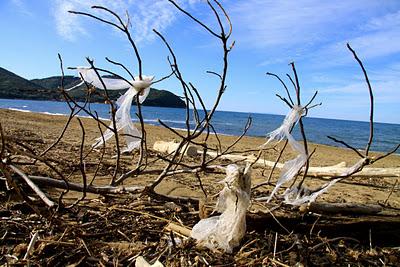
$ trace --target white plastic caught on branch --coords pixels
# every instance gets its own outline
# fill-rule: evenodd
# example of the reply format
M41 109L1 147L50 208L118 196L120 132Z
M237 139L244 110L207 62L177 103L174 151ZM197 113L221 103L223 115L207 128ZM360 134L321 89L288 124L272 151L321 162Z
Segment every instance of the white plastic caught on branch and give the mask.
M233 248L239 245L240 241L245 234L246 228L246 213L247 209L250 205L251 175L251 168L249 164L246 168L239 168L236 164L232 164L226 167L226 178L222 181L225 185L221 192L219 194L219 198L215 210L222 213L221 215L200 220L192 229L191 235L198 243L211 249L221 249L227 252L232 252Z
M264 147L269 144L272 140L280 141L284 139L286 137L291 136L290 131L292 127L296 124L302 115L304 115L305 111L303 107L298 105L294 105L290 112L287 114L282 125L275 130L267 134L269 138L266 143L265 143L261 146Z
M304 187L300 188L300 189L296 187L292 188L288 188L284 193L284 203L295 206L299 206L306 203L310 203L315 201L317 197L328 191L328 189L339 181L344 177L350 175L361 168L364 164L366 159L363 158L350 167L344 172L340 176L339 178L334 179L328 183L324 184L318 191L312 192L308 189Z
M118 108L115 115L117 131L123 130L125 139L127 144L126 148L121 152L128 152L140 146L141 134L132 122L130 111L133 99L140 92L139 99L140 104L145 100L149 93L154 76L148 76L142 75L142 81L136 76L134 81L130 81L128 82L122 79L106 78L102 78L103 84L101 81L95 71L95 70L89 67L77 67L76 69L83 80L80 84L65 90L68 91L74 89L86 82L100 89L105 89L104 84L107 90L119 90L129 88L126 93L117 99L117 104ZM114 134L113 130L107 129L102 137L97 138L93 145L94 149L100 146L105 142L111 138ZM114 127L111 123L110 128Z
M282 169L280 177L277 182L275 187L267 200L269 202L281 186L285 183L293 179L296 175L301 169L307 161L307 156L305 152L304 146L297 142L293 137L290 132L293 127L304 114L305 110L302 106L294 105L290 112L286 116L281 126L272 132L268 134L269 138L266 143L261 146L264 147L268 144L273 140L281 141L285 138L287 138L289 144L293 150L299 153L296 158L286 161Z

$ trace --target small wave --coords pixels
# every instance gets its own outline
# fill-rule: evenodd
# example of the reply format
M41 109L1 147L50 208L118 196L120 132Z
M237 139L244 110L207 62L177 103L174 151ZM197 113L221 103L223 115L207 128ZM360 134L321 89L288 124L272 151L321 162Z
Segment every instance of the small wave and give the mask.
M77 117L84 118L94 119L93 118L93 117L88 115L77 115ZM101 120L110 121L110 118L100 117L98 118Z
M185 128L171 127L173 129L179 131L187 131L187 129ZM225 136L236 136L233 134L228 134L217 132L218 135ZM215 133L213 132L209 133L212 135L215 135ZM193 132L192 128L191 131L192 132Z
M44 112L36 112L38 113L47 115L56 116L65 116L68 114L58 113Z
M172 120L168 120L160 119L162 122L167 123L183 124L187 123L185 122L187 121L182 121ZM193 123L192 121L191 123Z
M21 109L15 108L6 108L9 110L17 111L21 112L32 113L32 111L28 110Z
M154 123L158 123L158 119L144 119L144 122Z

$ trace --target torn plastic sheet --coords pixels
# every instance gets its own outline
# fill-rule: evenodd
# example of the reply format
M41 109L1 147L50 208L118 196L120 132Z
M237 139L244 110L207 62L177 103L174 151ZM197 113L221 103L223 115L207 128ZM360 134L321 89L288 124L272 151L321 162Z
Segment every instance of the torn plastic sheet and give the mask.
M291 180L299 173L301 169L307 161L307 156L305 152L304 146L297 142L293 137L290 132L293 127L298 121L305 112L305 108L296 104L286 116L281 126L272 132L268 134L269 138L265 144L261 147L264 147L268 144L273 140L277 140L279 142L285 138L287 138L289 144L294 151L298 152L298 155L293 159L285 162L281 172L280 178L278 180L275 187L267 200L268 203L283 184Z
M296 124L302 115L304 115L305 111L303 107L302 106L294 105L290 112L287 114L282 125L275 130L271 132L267 135L269 138L266 143L263 144L262 147L266 147L272 140L280 141L284 139L284 138L288 138L289 134L291 137L290 131L292 127Z
M250 205L251 175L250 164L245 168L241 168L234 164L228 165L226 171L227 175L223 182L225 186L219 194L219 198L215 208L215 210L222 213L221 215L200 220L193 228L190 236L197 240L198 244L205 246L211 249L221 249L227 252L232 252L233 248L239 245L241 240L245 234L246 228L246 213L247 209Z
M337 178L321 186L319 190L314 192L305 187L298 188L296 187L292 188L288 188L284 193L283 198L284 196L284 203L295 206L299 206L308 203L314 202L317 197L328 191L328 189L341 180L345 177L353 173L361 168L364 164L366 159L363 158L350 167Z
M123 130L127 146L121 152L128 152L140 146L141 135L140 131L136 128L132 122L130 111L133 99L139 92L139 102L141 103L145 100L149 93L154 76L148 76L142 75L142 80L139 80L139 77L135 77L135 80L128 82L122 79L107 78L103 78L100 80L94 69L87 67L78 67L76 68L83 81L79 84L66 90L68 91L77 88L86 81L88 83L100 89L115 90L120 90L129 88L122 96L117 99L117 104L118 108L115 115L116 125L117 132ZM101 137L97 138L95 143L93 144L93 148L97 148L112 137L114 134L113 130L107 129ZM108 127L113 128L113 123Z

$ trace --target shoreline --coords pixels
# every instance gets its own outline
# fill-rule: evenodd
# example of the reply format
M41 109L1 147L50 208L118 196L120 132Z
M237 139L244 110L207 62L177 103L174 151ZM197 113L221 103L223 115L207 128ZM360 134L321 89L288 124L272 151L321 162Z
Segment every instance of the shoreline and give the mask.
M33 149L38 153L44 150L58 138L67 121L66 116L22 112L4 109L0 109L0 122L6 136L13 140ZM365 185L357 186L352 183L338 183L329 192L320 198L325 201L342 201L360 203L376 203L376 201L385 201L397 177L351 177L347 182L353 182ZM55 159L60 168L66 168L62 162L79 162L79 153L82 142L82 130L77 119L73 119L59 144L50 151L47 156ZM351 150L332 146L308 143L310 151L316 150L310 159L310 167L318 167L333 166L344 162L348 168L359 161L359 157ZM204 196L197 186L197 179L191 174L184 174L168 177L156 188L157 192L168 195L199 198ZM145 125L147 144L152 163L157 158L157 154L152 148L155 141L178 141L177 136L169 130L161 126ZM112 170L115 163L115 142L113 137L106 145L103 163L102 174L96 178L96 185L106 185L112 175L108 169ZM265 138L245 136L234 148L235 155L256 156L257 152L253 150L265 142ZM91 146L100 135L97 123L93 119L80 118L85 129L84 150L89 151ZM219 181L225 177L220 174L202 173L203 184L211 195L218 193ZM386 158L367 167L376 168L400 168L400 155L391 155ZM271 167L253 166L252 183L254 185L265 182ZM134 151L128 155L121 155L122 172L135 168L138 157L138 152ZM144 186L157 177L145 174L129 179L123 185ZM283 143L282 141L275 149L268 149L264 151L262 159L275 162ZM236 141L237 137L218 135L223 149ZM310 176L306 183L306 187L315 188L327 181ZM86 159L88 168L97 164L101 153L98 151L91 154L90 158ZM298 155L289 148L281 156L280 164L292 159ZM52 175L42 167L33 166L30 173L41 175ZM400 190L395 190L391 199L392 205L400 205ZM151 164L151 169L162 170L166 165L162 160ZM209 135L208 145L214 147L218 146L218 141L215 136ZM201 157L186 158L189 165L196 165L201 161ZM82 182L79 171L70 178L72 182ZM222 159L214 163L224 165L234 163L231 161ZM277 169L272 177L272 181L276 181L281 171ZM365 187L369 182L384 187L371 188ZM377 156L383 154L372 152L369 156ZM195 141L202 142L204 134ZM259 190L272 190L271 186ZM245 165L242 161L237 165ZM70 197L77 197L76 193Z
M16 112L20 112L26 114L34 114L48 116L59 117L63 117L65 118L69 116L69 114L58 113L44 112L38 112L16 108L0 108L0 110L7 110ZM308 145L309 144L316 146L325 146L331 148L343 149L345 151L352 151L347 148L333 145L318 143L308 141ZM159 124L154 124L150 122L157 122L157 120L145 119L145 125L153 127L159 127L167 131L169 131ZM246 135L245 138L254 138L262 140L265 142L266 138L262 136ZM218 136L234 137L238 137L238 135L230 134L223 133L217 132ZM77 115L75 116L84 119L93 119L88 115ZM179 131L186 131L186 129L177 127L170 127L173 129ZM372 153L379 154L383 154L386 152L371 150ZM98 117L103 121L110 121L110 118ZM400 149L392 155L400 156ZM132 120L136 125L138 122L137 120ZM168 120L164 120L164 122L172 122ZM358 151L363 151L363 149L358 149ZM211 134L214 135L214 133ZM179 122L174 122L177 123Z
M32 112L26 112L0 108L0 121L5 131L16 131L29 129L34 131L35 135L45 134L44 139L56 139L64 124L68 115L58 114L48 114ZM346 148L332 146L308 142L310 149L317 149L310 161L314 165L322 165L320 166L334 165L344 161L349 165L358 160L354 152ZM148 147L151 148L155 141L167 141L176 140L177 136L167 129L163 127L146 123L146 130L148 138ZM238 144L236 150L244 151L254 149L263 144L266 139L262 137L245 136ZM99 135L97 125L93 119L85 117L81 118L87 128L88 126L87 138L93 140ZM390 155L387 159L372 165L378 167L400 167L400 154ZM74 142L79 141L80 130L76 120L72 120L76 122L70 125L72 136L68 134L68 139ZM222 134L217 134L223 145L231 144L238 136ZM290 151L284 153L282 160L288 160L295 155ZM271 155L267 156L268 160L274 160L278 152L271 152ZM210 142L216 144L217 142L216 138L212 135ZM372 152L372 155L381 155L383 152Z

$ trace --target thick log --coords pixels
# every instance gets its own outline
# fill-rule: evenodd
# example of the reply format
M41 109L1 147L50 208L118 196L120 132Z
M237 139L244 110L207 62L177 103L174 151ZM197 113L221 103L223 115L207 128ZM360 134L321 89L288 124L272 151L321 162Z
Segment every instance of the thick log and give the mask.
M286 232L282 227L283 225L289 232L300 233L310 235L311 233L328 238L335 238L339 236L355 238L365 245L370 243L369 233L372 233L372 240L374 245L379 246L398 246L400 238L400 216L396 214L389 215L380 213L376 215L358 215L342 214L338 216L331 214L301 213L289 212L286 210L276 210L272 212L266 212L248 213L247 218L248 231L254 230L258 231L266 229L269 231Z
M168 154L173 153L178 149L179 145L179 143L174 142L156 141L153 146L153 149L159 152ZM188 144L186 144L184 148L181 150L186 156L193 157L197 155L198 155L197 149L195 146Z
M369 204L345 203L325 203L313 202L300 207L300 209L304 209L310 212L321 213L328 213L332 214L333 213L340 214L363 215L367 215L376 214L382 211L382 207L378 205Z

